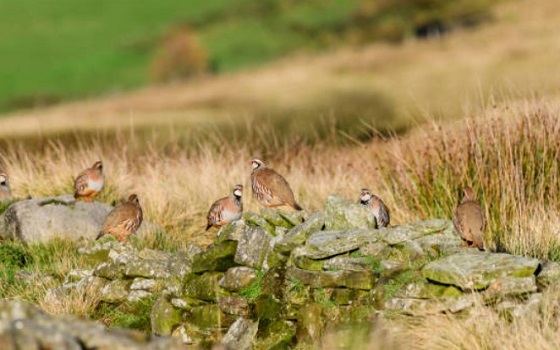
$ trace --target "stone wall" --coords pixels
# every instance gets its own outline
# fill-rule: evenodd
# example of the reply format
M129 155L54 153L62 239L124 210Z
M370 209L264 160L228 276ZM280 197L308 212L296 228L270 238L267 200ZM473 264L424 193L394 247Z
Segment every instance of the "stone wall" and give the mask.
M185 252L174 254L146 249L138 251L112 241L81 250L84 258L96 262L93 270L72 272L61 291L95 284L100 288L102 299L109 304L149 297L157 298L151 313L153 335L171 335L188 344L208 344L221 342L227 349L282 348L298 343L318 344L323 333L343 326L366 322L379 315L404 314L413 316L445 312L465 312L478 303L493 305L508 315L522 315L527 308L538 307L541 290L560 276L557 264L543 264L535 259L501 253L480 252L475 249L462 248L450 220L431 220L374 230L375 223L367 209L336 196L329 196L324 212L308 213L265 210L258 214L245 212L243 219L220 229L214 243L204 249L193 246Z

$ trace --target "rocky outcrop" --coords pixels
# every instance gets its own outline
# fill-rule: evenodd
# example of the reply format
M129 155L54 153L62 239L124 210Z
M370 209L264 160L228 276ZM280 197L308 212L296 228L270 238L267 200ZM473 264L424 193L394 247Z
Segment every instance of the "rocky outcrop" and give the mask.
M69 239L73 240L83 238L94 240L100 230L104 219L113 208L103 203L76 201L72 195L65 195L61 196L23 200L11 204L3 215L3 225L0 225L0 236L12 239L18 239L28 243L44 242L56 238ZM145 221L137 233L140 237L150 230L158 230L157 225Z
M184 345L177 338L169 337L149 337L138 332L121 329L110 331L97 322L84 320L70 316L57 316L47 315L34 306L25 302L2 300L0 304L0 348L8 350L15 349L46 349L69 350L87 349L108 350L164 350L184 349Z
M365 322L376 313L419 315L447 312L466 312L474 305L492 305L511 318L539 306L539 291L559 278L559 268L553 264L542 266L538 260L501 253L480 252L475 249L463 248L450 220L431 220L380 229L372 228L361 207L335 196L330 196L325 211L311 214L265 210L259 214L246 212L244 219L221 228L214 243L204 249L192 246L189 251L172 254L145 249L138 251L114 242L97 245L82 251L84 257L95 262L93 270L74 274L79 277L62 288L79 288L92 283L99 283L105 303L115 303L150 296L157 299L151 313L152 332L157 335L172 335L189 344L221 343L226 349L283 348L299 343L316 344L324 332L344 324Z

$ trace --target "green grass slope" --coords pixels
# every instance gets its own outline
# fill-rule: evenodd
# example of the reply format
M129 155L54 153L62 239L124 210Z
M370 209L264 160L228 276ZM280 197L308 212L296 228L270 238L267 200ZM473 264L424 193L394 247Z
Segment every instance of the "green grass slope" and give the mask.
M8 0L3 2L0 14L0 92L0 112L40 105L49 105L63 100L82 98L124 90L149 84L150 63L160 44L162 37L172 27L186 24L196 32L208 57L208 65L213 72L224 72L268 62L296 50L329 47L334 44L383 39L398 40L431 23L442 25L448 22L462 22L466 18L482 16L493 1L481 0L472 5L466 0L457 1L451 6L447 1L431 0L420 3L386 0L372 7L369 0L324 1L258 0L192 0L144 1L140 3L129 1L86 0L77 2L68 0L48 1L29 0L23 1Z

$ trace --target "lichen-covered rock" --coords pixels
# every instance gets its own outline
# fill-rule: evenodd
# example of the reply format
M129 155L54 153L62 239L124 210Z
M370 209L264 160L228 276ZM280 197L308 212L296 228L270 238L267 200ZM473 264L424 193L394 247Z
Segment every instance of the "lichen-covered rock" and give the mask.
M458 297L464 294L461 290L454 286L445 285L428 283L425 279L411 283L407 284L403 289L397 292L396 296L400 298L407 299L413 298L414 299L431 299L443 297L449 298Z
M171 275L169 270L167 261L163 260L155 259L144 259L137 257L139 258L132 259L126 264L124 270L124 274L129 277L140 277L147 278L151 279L156 278L160 279L169 278Z
M243 215L243 219L248 227L259 227L266 231L270 234L273 235L275 232L275 226L270 223L263 217L255 213L251 212L245 212Z
M243 219L237 220L223 226L219 229L217 233L217 237L215 241L217 243L227 241L237 241L241 240L241 238L247 226L244 220Z
M410 298L393 298L387 301L384 306L386 310L390 310L413 316L421 316L441 313L447 311L454 313L464 310L472 306L476 301L477 296L472 294L457 297L447 298L422 299Z
M296 333L296 326L295 322L281 319L276 319L267 324L261 335L258 336L258 348L267 349L286 349L290 348L290 344L293 344Z
M143 299L149 298L153 296L153 293L148 291L142 290L131 290L128 295L126 299L127 301L132 302L137 302L142 300Z
M473 252L462 252L434 261L428 264L421 270L424 277L432 281L443 284L454 285L464 290L479 290L487 288L492 282L500 278L507 277L515 277L520 278L533 276L539 267L539 261L535 259L512 255L503 253Z
M201 275L188 275L185 281L184 295L189 297L207 301L216 302L218 297L226 293L220 288L219 283L224 274L221 272L207 272Z
M284 301L277 296L268 294L261 294L253 301L254 307L254 314L257 319L267 321L281 319L285 313L286 307Z
M278 210L274 209L267 208L263 208L260 213L260 216L269 223L275 228L280 227L284 227L288 229L293 227L296 224L291 220L286 217L280 214Z
M229 291L233 292L237 292L249 286L257 277L256 270L249 267L240 266L238 267L233 267L227 270L223 277L219 281L219 286Z
M309 258L305 256L299 255L294 255L291 260L293 264L291 264L301 269L313 271L322 271L325 260L317 260Z
M127 299L129 292L129 288L132 282L131 280L117 280L112 281L105 285L101 290L101 300L108 303L118 303L123 301Z
M369 290L373 288L375 280L374 273L370 271L309 271L296 268L290 268L286 270L288 278L297 280L304 284L314 288L341 287Z
M258 269L261 269L268 253L271 248L270 244L272 237L270 233L259 227L248 227L245 231L238 245L234 260L238 264L251 267Z
M110 261L104 262L98 265L93 271L93 275L99 277L111 280L119 279L124 277L124 269L125 269L124 265L120 264Z
M239 316L249 316L250 312L250 307L249 303L247 299L239 296L219 296L217 302L220 309L223 312L227 314Z
M165 337L151 339L145 336L139 337L137 332L123 330L109 331L98 322L83 320L69 315L55 316L46 314L30 304L19 301L5 301L0 301L0 337L2 349L16 349L78 349L119 350L160 350L167 349L172 350L184 348L176 339Z
M116 241L108 241L92 245L93 246L79 248L78 251L80 254L81 258L90 263L95 264L106 262L110 254L112 255L111 260L114 260L114 256L119 254L125 251L129 248L121 244Z
M338 256L331 258L324 261L323 268L325 270L331 271L336 270L361 271L370 271L373 269L372 265L374 261L369 257L356 257L356 258L341 256Z
M221 330L230 326L235 320L237 316L230 315L223 312L217 304L206 304L203 305L192 307L189 311L187 320L189 324L193 324L201 329L210 330Z
M327 199L325 210L325 228L330 231L352 229L362 229L375 228L376 224L375 219L372 214L365 206L355 203L350 202L337 195L330 195Z
M319 345L320 340L324 323L322 316L322 307L315 303L309 303L300 309L297 326L297 331L296 335L298 342L305 343L310 343Z
M173 331L182 321L182 317L183 311L179 309L174 308L170 301L166 297L162 296L155 301L150 316L152 333L156 335L171 335Z
M239 317L230 327L227 332L222 339L221 343L226 350L252 350L254 341L258 328L258 322L243 317Z
M104 203L76 201L71 194L61 196L31 199L16 202L9 206L4 215L4 229L0 234L4 232L8 238L19 239L27 243L45 242L54 238L60 238L74 240L85 238L93 240L97 235L106 216L114 208ZM162 229L158 225L146 222L140 228L137 235L142 236L151 231Z
M310 216L309 219L302 224L294 227L275 245L275 251L282 253L286 253L291 251L298 246L303 245L310 235L314 233L323 229L325 220L325 216L323 212L317 212Z
M537 282L541 285L545 286L549 286L556 283L560 281L560 263L556 262L546 261L542 266L542 268L537 277Z
M235 266L234 257L235 256L238 244L236 241L223 241L211 245L204 251L196 255L193 260L191 269L193 273L198 273L208 271L225 271L231 267Z
M513 277L507 276L505 277L498 278L492 281L487 289L483 293L483 298L487 301L494 301L499 299L503 299L507 297L521 297L537 291L536 276L520 277Z
M496 305L496 311L497 311L511 320L514 319L521 319L530 315L534 316L538 314L542 306L542 293L533 293L526 301L514 300L507 300L500 303Z
M380 240L379 230L342 230L338 231L320 231L313 234L308 238L305 246L294 249L293 256L304 256L313 259L322 259L334 256L355 250L366 244Z
M134 278L131 285L130 286L130 290L139 290L154 291L156 288L157 283L156 280L152 279L138 278Z
M452 232L452 222L449 220L435 219L433 220L428 220L411 223L384 229L383 241L390 245L394 245L409 240L414 240L422 238L420 237L431 236L444 235L446 236Z

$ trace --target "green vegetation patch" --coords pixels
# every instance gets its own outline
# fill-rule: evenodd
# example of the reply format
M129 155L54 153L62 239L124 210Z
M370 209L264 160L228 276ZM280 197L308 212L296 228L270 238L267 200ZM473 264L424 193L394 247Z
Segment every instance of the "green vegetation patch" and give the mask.
M250 301L254 301L261 294L263 286L262 281L265 275L265 271L261 270L259 270L256 274L256 279L247 287L240 291L240 295L246 298Z
M99 305L92 317L101 321L107 326L111 328L123 328L139 330L148 333L151 331L150 314L155 301L155 297L147 297L135 302L125 302L116 306L114 304L102 303Z

